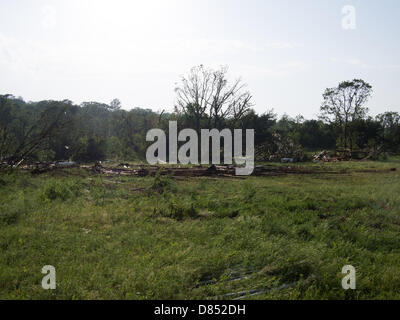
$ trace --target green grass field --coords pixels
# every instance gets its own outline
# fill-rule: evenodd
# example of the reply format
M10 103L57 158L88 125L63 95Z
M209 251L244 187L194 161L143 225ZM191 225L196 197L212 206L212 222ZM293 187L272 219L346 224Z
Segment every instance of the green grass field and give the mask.
M400 158L383 162L355 162L324 164L300 164L318 170L318 174L239 178L185 178L153 177L143 178L93 175L79 169L59 171L37 176L21 172L0 175L0 299L206 299L220 297L227 299L242 297L252 299L400 299ZM53 265L57 272L57 289L47 291L41 288L42 268L46 265ZM351 264L357 269L357 290L342 290L342 267ZM340 170L341 174L323 174L322 170ZM224 295L246 291L246 294ZM376 169L380 172L362 172Z

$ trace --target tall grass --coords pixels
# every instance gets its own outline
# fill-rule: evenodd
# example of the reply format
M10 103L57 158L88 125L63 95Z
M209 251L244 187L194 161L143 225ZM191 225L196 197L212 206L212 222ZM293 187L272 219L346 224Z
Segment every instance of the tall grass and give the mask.
M227 294L249 290L258 290L259 294L251 299L400 299L400 249L398 242L400 227L399 211L400 207L400 163L388 162L375 162L326 164L343 171L343 174L290 175L275 177L251 177L244 179L224 179L202 178L180 179L161 175L145 178L95 176L72 170L66 172L35 176L26 173L0 174L0 299L200 299L220 297ZM41 268L45 265L54 265L57 271L57 290L47 292L41 288ZM342 267L349 264L357 269L357 291L346 291L341 288ZM359 172L361 168L387 169L393 167L398 170L377 173ZM313 169L315 164L302 165Z

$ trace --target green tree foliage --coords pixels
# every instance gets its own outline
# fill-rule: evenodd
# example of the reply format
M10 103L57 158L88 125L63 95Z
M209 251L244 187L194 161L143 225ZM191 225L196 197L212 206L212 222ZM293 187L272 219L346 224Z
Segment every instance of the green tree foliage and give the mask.
M332 125L332 128L336 129L336 133L339 139L339 146L345 149L350 148L351 151L354 147L354 128L351 124L355 121L362 120L367 116L368 110L365 105L372 93L372 86L363 80L359 79L353 79L355 80L341 82L336 88L327 88L323 95L324 100L321 109L321 118Z
M380 124L381 128L381 140L383 144L385 151L400 152L400 114L397 112L386 112L381 114L376 117L376 121Z
M336 140L334 135L332 134L332 130L330 130L330 126L325 124L321 121L315 120L307 120L302 123L297 130L299 138L299 143L305 148L311 150L331 149L335 147Z
M155 127L159 120L159 115L149 110L139 109L134 109L130 111L121 110L115 100L112 107L96 102L86 102L77 107L70 100L58 101L26 102L10 95L0 95L0 161L6 161L14 165L22 162L72 160L83 162L117 158L129 160L144 159L145 152L147 145L145 139L147 131Z
M326 89L319 120L305 120L301 115L294 118L284 115L280 118L271 110L259 115L251 107L251 94L245 90L240 80L229 82L226 67L216 71L200 66L192 69L188 76L182 78L182 84L177 88L178 105L173 113L157 112L147 109L135 108L129 111L121 109L121 102L115 98L110 105L96 102L85 102L78 106L68 100L55 101L26 102L21 98L17 98L11 95L0 95L0 163L7 162L13 166L26 162L72 160L79 162L90 162L107 159L144 161L149 143L145 141L147 132L154 128L161 128L168 134L169 121L177 121L179 130L186 128L192 128L198 131L205 128L255 129L255 145L269 154L281 151L282 155L289 155L300 148L312 151L335 148L336 144L340 147L354 149L370 149L382 152L400 152L400 114L396 112L387 112L379 115L375 118L368 116L368 110L365 105L372 92L372 87L362 79L342 82L335 88ZM284 148L292 146L289 151Z

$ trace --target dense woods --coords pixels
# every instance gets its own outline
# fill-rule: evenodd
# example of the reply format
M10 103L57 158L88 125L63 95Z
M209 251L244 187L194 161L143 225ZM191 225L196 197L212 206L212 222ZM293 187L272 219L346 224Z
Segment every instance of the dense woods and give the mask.
M373 150L376 156L399 152L400 148L400 114L396 112L387 112L374 117L370 116L365 104L372 93L372 86L362 80L344 81L335 88L330 88L325 91L319 119L306 120L300 115L295 118L284 115L279 119L272 109L260 115L253 110L252 96L240 80L230 83L227 79L227 69L213 70L199 66L191 70L187 77L183 77L180 85L176 88L177 96L177 104L173 113L157 112L147 109L135 108L129 111L121 109L121 103L117 98L108 104L87 101L78 106L68 100L54 101L27 102L12 95L0 95L0 161L15 166L25 162L71 160L81 162L88 162L108 159L144 161L147 147L146 134L151 128L160 128L168 132L168 124L170 120L178 121L179 129L191 128L197 131L203 128L255 129L255 142L258 160L270 160L282 157L294 157L302 160L304 151L312 151L340 149L351 152L355 150Z

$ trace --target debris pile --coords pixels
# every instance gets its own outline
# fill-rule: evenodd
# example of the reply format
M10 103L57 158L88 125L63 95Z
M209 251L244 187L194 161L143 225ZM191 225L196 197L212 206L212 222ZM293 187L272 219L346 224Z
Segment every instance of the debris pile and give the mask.
M256 161L265 162L270 161L291 163L298 162L302 162L307 160L306 156L301 146L293 142L293 140L288 137L282 135L276 132L273 136L272 141L263 144L256 147L255 153Z
M325 161L325 162L330 161L330 157L328 156L328 152L324 150L320 153L314 156L313 159L314 162Z
M381 149L370 148L372 149L357 150L343 149L336 149L330 153L324 150L320 153L315 155L313 158L314 163L322 161L325 162L352 161L350 160L375 160L381 157L382 155L385 156Z
M91 174L101 174L107 176L134 176L139 177L156 176L157 174L178 177L205 177L245 179L247 177L236 176L236 168L232 165L220 165L204 166L200 165L191 167L187 166L172 166L160 165L156 166L146 165L138 165L108 166L97 161L94 165L86 164L79 165L74 163L63 164L57 163L37 163L21 167L22 170L30 171L33 174L42 174L50 172L65 172L74 168L86 171ZM293 174L341 174L346 173L342 170L329 170L296 165L279 166L271 164L272 165L261 165L254 168L252 176L275 176ZM315 161L333 161L326 152L322 152L314 157ZM363 170L354 172L381 172L394 171L397 169L393 168L390 170ZM288 159L290 162L295 159Z

